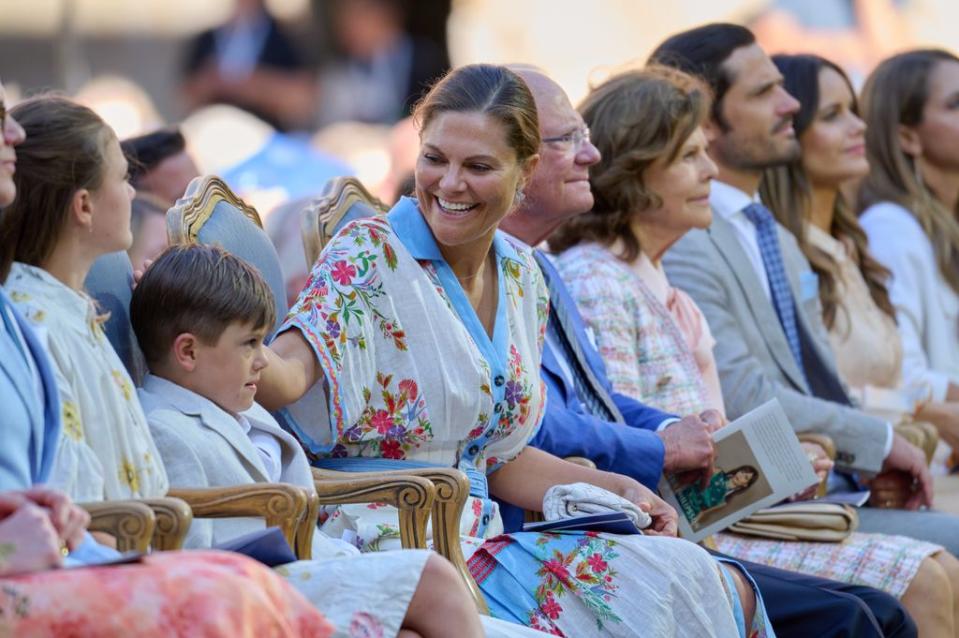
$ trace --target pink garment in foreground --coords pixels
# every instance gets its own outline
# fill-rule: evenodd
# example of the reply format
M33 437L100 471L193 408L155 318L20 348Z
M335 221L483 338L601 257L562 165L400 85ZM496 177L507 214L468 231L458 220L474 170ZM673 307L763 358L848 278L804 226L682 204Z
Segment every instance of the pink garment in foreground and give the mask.
M36 638L110 638L114 637L167 638L182 636L202 636L206 638L330 638L334 630L320 612L272 570L246 557L223 552L178 551L151 554L140 564L54 570L0 580L0 635Z

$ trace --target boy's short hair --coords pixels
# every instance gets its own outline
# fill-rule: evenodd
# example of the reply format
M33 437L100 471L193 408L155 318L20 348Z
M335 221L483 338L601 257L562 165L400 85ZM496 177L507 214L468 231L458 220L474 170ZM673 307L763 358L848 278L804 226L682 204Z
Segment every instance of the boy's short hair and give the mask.
M275 320L274 299L269 287L257 270L241 259L216 246L198 245L174 245L163 252L147 270L133 292L130 308L131 323L147 362L151 365L161 362L168 354L177 336L189 332L208 345L215 345L228 326L236 322L253 324L254 329L272 328Z

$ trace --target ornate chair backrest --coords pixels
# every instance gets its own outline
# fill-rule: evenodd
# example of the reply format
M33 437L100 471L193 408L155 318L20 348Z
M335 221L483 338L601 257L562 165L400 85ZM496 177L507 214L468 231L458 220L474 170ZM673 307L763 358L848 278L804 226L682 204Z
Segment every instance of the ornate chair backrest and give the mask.
M218 245L258 269L273 293L278 327L286 316L287 306L284 282L277 252L264 230L258 212L234 194L222 180L215 176L203 176L192 179L184 195L166 214L167 233L170 244L195 244Z
M354 177L335 177L327 183L321 196L308 205L303 212L301 229L306 259L309 267L314 264L325 246L336 233L350 222L362 218L385 214L389 207L373 195Z
M109 341L128 371L135 384L139 386L147 372L146 362L130 323L129 308L132 295L133 271L128 255L125 250L100 256L93 264L85 280L84 286L89 295L96 300L99 312L110 315L102 327Z

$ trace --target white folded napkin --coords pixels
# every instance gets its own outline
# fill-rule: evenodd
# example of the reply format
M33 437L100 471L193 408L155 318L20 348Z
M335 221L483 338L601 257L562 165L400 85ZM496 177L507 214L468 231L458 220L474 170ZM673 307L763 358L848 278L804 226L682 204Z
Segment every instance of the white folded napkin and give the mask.
M639 529L644 529L650 526L652 521L650 515L628 500L604 489L587 483L575 483L553 486L546 492L543 502L543 514L546 521L550 521L578 516L602 514L613 512L624 512Z

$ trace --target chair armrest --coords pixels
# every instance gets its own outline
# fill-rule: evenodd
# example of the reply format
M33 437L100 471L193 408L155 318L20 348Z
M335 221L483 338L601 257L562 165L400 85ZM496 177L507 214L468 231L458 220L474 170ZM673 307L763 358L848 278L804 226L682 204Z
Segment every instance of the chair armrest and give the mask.
M826 452L830 459L836 459L836 447L829 435L805 432L806 433L797 433L797 437L801 443L814 443L820 445Z
M428 479L410 476L405 472L392 473L388 472L361 473L333 472L336 476L332 477L326 471L313 468L314 481L320 505L329 505L353 503L385 503L398 508L401 543L404 548L426 548L426 526L434 501L436 490Z
M481 614L489 615L489 609L477 584L470 574L463 555L460 540L460 530L462 514L470 491L469 479L464 473L455 469L425 468L412 471L413 475L426 478L433 482L437 494L433 509L433 542L435 551L449 560L460 573L467 585Z
M165 497L163 498L144 499L140 501L152 509L156 518L156 526L154 531L152 545L155 550L164 551L181 549L193 519L193 513L189 504L179 498Z
M90 514L91 520L88 530L92 532L103 532L115 537L118 551L148 551L156 524L156 518L153 510L143 502L132 501L108 501L83 503L79 505Z
M294 549L297 557L301 560L312 560L312 543L315 532L316 532L319 509L319 497L314 493L308 495L308 500L305 514L302 518L296 533L296 546Z
M900 435L923 452L926 458L927 465L930 464L938 444L939 438L938 430L931 423L919 421L912 421L912 422L896 424L894 427L895 432Z
M306 490L294 485L279 483L258 483L229 487L194 489L170 489L167 495L186 501L190 506L195 518L264 517L267 526L279 527L292 548L296 548L296 532L302 518L306 512L308 503L308 495Z
M470 574L463 555L460 540L460 521L470 489L469 481L465 474L458 470L450 468L410 468L372 473L364 473L364 475L374 474L383 477L410 476L428 479L435 487L436 495L432 508L433 549L451 562L464 579L473 596L480 613L489 614L488 606L478 586ZM314 477L333 478L340 479L352 473L313 468Z

